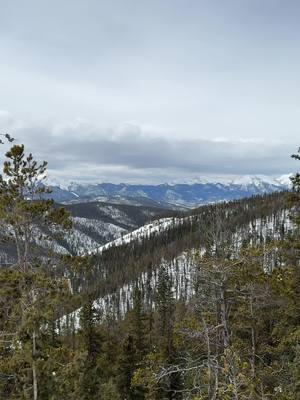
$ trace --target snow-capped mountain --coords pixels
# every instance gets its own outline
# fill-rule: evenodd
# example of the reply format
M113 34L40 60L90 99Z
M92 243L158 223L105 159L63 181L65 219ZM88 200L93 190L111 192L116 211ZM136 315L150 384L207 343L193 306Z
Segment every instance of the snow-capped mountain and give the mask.
M51 195L56 202L73 203L87 201L105 201L118 204L126 204L152 206L168 208L185 207L196 207L200 205L214 202L225 201L247 197L254 195L278 191L287 190L290 185L289 175L284 175L278 178L261 175L243 175L245 176L217 177L206 177L184 182L176 182L154 185L132 184L127 184L123 183L119 184L108 183L90 184L75 183L63 184L50 184L53 191Z

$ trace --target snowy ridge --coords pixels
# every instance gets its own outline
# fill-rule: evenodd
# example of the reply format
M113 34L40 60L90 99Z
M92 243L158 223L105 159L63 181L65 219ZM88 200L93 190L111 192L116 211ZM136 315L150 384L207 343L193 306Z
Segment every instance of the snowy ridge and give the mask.
M118 184L106 183L90 184L86 183L56 186L52 187L53 191L51 195L56 202L73 203L101 200L121 204L152 206L170 209L187 207L192 208L204 204L215 202L234 200L261 194L276 192L289 189L291 187L290 174L277 177L262 175L239 175L200 176L187 180L180 180L170 183L158 184L154 185L148 184L128 184L122 183Z
M112 247L119 246L129 243L135 240L138 241L145 238L148 238L165 230L169 227L179 224L184 219L180 218L173 218L162 218L154 221L141 227L106 244L100 247L95 250L89 252L88 254L98 254Z
M207 251L203 245L198 248L191 248L190 250L182 252L176 257L171 260L166 260L162 258L159 263L155 265L151 271L143 272L138 278L123 285L113 292L109 293L94 300L93 305L100 315L104 318L108 315L113 315L117 318L123 318L128 311L133 308L133 297L134 289L137 285L143 292L143 299L144 307L150 309L155 307L155 299L153 299L153 293L157 284L159 271L163 266L171 277L172 290L175 300L189 301L195 295L195 284L199 271L198 263ZM278 216L271 215L265 218L259 218L252 221L247 225L238 229L232 236L232 249L235 255L239 254L242 245L243 239L248 238L251 245L266 244L269 236L279 240L283 229L287 232L291 231L295 228L290 219L288 210L283 210ZM60 327L68 327L72 326L77 330L80 326L80 317L81 307L67 315L63 316L60 320ZM173 222L171 218L157 220L154 228L162 227L166 228L170 227ZM149 224L144 226L144 234L158 233L159 229L149 228ZM263 261L265 270L273 266L273 260L265 257ZM134 239L127 234L127 242ZM180 223L180 218L173 223ZM139 231L143 233L142 228L133 232ZM134 235L135 239L142 236Z
M293 174L286 174L278 177L271 176L265 175L212 175L200 177L196 177L188 180L178 180L170 182L169 185L173 186L182 184L191 185L201 184L206 185L212 184L216 185L229 186L233 185L246 187L251 185L258 186L268 185L279 186L290 186L290 178Z
M284 174L280 176L273 176L260 174L254 175L221 175L223 174L215 175L211 174L207 175L193 177L189 179L178 179L156 185L167 185L171 186L183 184L189 185L200 184L242 185L253 185L251 184L259 185L263 184L278 185L290 186L290 177L294 174L290 173L288 174ZM100 186L105 185L119 186L122 188L119 192L126 191L126 187L135 186L148 186L142 183L138 184L122 183L113 184L104 182L77 182L56 177L47 176L44 182L47 186L58 187L64 190L68 190L75 194L79 188L86 188L92 190ZM136 193L142 196L145 194L142 189ZM106 190L102 188L102 194L105 194Z

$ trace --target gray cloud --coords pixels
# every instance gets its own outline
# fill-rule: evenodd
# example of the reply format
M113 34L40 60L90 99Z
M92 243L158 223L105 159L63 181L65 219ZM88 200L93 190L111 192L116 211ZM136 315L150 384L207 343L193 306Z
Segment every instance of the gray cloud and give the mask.
M212 140L202 139L172 139L156 135L140 126L132 124L126 124L122 126L100 127L90 124L85 121L77 121L61 125L53 125L51 129L46 126L27 126L23 123L15 123L13 133L20 142L24 142L28 149L34 153L39 159L47 159L51 173L56 176L64 176L75 179L97 180L101 181L110 180L117 182L126 180L144 182L173 180L177 178L186 178L210 174L265 174L278 175L291 172L296 166L290 158L290 154L296 151L296 147L293 143L239 140L234 141L222 138Z
M53 173L68 176L118 180L162 180L204 173L251 173L282 174L295 168L288 155L299 146L300 56L298 51L300 36L300 1L291 0L284 4L279 0L212 1L154 0L112 0L107 2L95 0L73 0L44 2L39 0L18 1L12 0L1 3L0 24L0 54L3 61L0 65L0 109L7 110L0 113L0 129L8 129L43 158L48 159Z

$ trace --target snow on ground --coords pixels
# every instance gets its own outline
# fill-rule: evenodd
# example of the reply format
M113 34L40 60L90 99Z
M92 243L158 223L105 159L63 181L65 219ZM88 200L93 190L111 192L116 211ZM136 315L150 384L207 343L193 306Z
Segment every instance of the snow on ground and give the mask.
M158 234L163 231L172 226L179 224L183 219L179 218L173 218L163 218L156 220L137 229L133 231L98 248L94 251L93 251L88 254L101 253L107 249L116 246L120 246L129 243L134 240L140 240L146 238L148 238L153 235Z
M102 221L94 219L90 219L78 217L73 217L74 228L64 236L65 240L71 248L73 252L80 255L84 255L86 253L90 254L95 251L99 247L99 243L108 241L108 242L115 238L120 236L125 233L127 233L127 230L111 223L106 223Z
M165 267L171 279L174 299L186 301L192 298L195 293L195 288L194 284L197 277L198 265L199 258L203 256L206 248L202 247L198 249L192 249L186 252L183 252L171 261L167 261L163 259L150 271L144 272L134 281L125 284L116 291L100 297L94 301L94 307L99 313L103 317L110 315L121 318L132 308L134 288L137 286L142 289L145 307L155 307L153 300L153 295L157 282L160 268ZM244 238L250 236L250 243L254 245L262 240L266 243L269 235L275 238L279 238L283 228L286 232L293 229L293 225L290 220L287 210L283 210L276 218L272 215L265 218L257 219L249 223L248 227L240 228L233 236L234 249L238 254ZM153 222L142 227L123 237L98 248L98 253L112 246L130 242L132 240L137 240L155 234L159 234L162 230L179 223L183 219L175 218L164 218ZM80 308L62 318L60 322L60 326L72 326L78 330L80 323ZM270 262L270 260L265 259L264 262Z
M94 309L104 318L109 315L119 318L123 318L128 311L133 308L133 297L134 289L137 285L142 290L144 297L144 301L145 307L149 308L156 307L152 299L158 279L158 273L161 268L165 267L171 279L173 293L176 300L180 299L186 301L192 297L195 293L194 286L196 267L196 259L200 253L193 249L191 251L182 253L177 257L170 261L162 259L159 265L151 271L142 273L136 281L125 284L115 292L100 297L93 302ZM80 326L80 317L81 307L70 314L63 316L60 320L60 327L73 327L77 330Z
M95 300L93 305L103 319L108 315L123 318L128 311L133 308L133 298L134 288L137 286L141 289L144 297L144 304L146 308L151 308L156 307L152 297L156 287L160 268L165 267L171 279L173 295L176 300L181 300L186 301L192 298L195 293L195 282L197 278L198 270L198 262L205 252L205 248L193 249L183 252L172 260L168 261L163 259L150 271L143 272L135 281L128 282L119 288L114 292L102 296ZM286 232L293 230L293 225L289 217L289 212L283 209L280 214L276 216L272 215L257 219L250 222L248 226L239 228L233 235L233 249L236 254L239 252L244 238L249 238L252 245L263 242L266 243L269 235L278 240L283 230ZM162 218L146 225L120 238L106 244L95 250L99 253L113 246L119 246L134 240L140 240L151 235L155 235L172 226L181 223L185 218ZM73 312L61 318L60 323L61 328L68 327L78 329L80 326L80 317L81 307ZM274 261L266 258L263 262L265 268Z
M111 218L112 218L120 223L122 223L131 226L136 226L133 222L126 214L126 213L119 209L115 206L109 205L101 205L103 204L99 205L99 208L101 212Z
M265 184L278 186L279 185L290 186L290 181L289 179L292 174L288 174L277 177L273 176L264 175L258 174L260 175L216 175L212 174L206 176L196 177L186 180L176 180L169 183L170 186L181 184L195 185L196 184L212 184L225 186L236 185L244 186L246 187L250 185L260 186L264 186Z
M72 219L76 228L81 229L88 228L88 230L101 236L110 241L112 237L116 237L128 232L126 229L114 224L105 222L95 219L90 219L79 217L73 217Z

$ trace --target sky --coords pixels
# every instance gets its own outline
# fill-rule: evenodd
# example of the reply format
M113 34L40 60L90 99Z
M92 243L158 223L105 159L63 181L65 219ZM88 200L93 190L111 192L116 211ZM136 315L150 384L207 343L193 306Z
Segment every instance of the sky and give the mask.
M300 2L296 0L96 0L0 0L0 132L8 132L13 136L39 159L49 161L49 175L64 180L104 182L158 183L220 174L225 175L262 174L275 176L297 171L297 165L289 156L296 152L300 144L300 24Z

